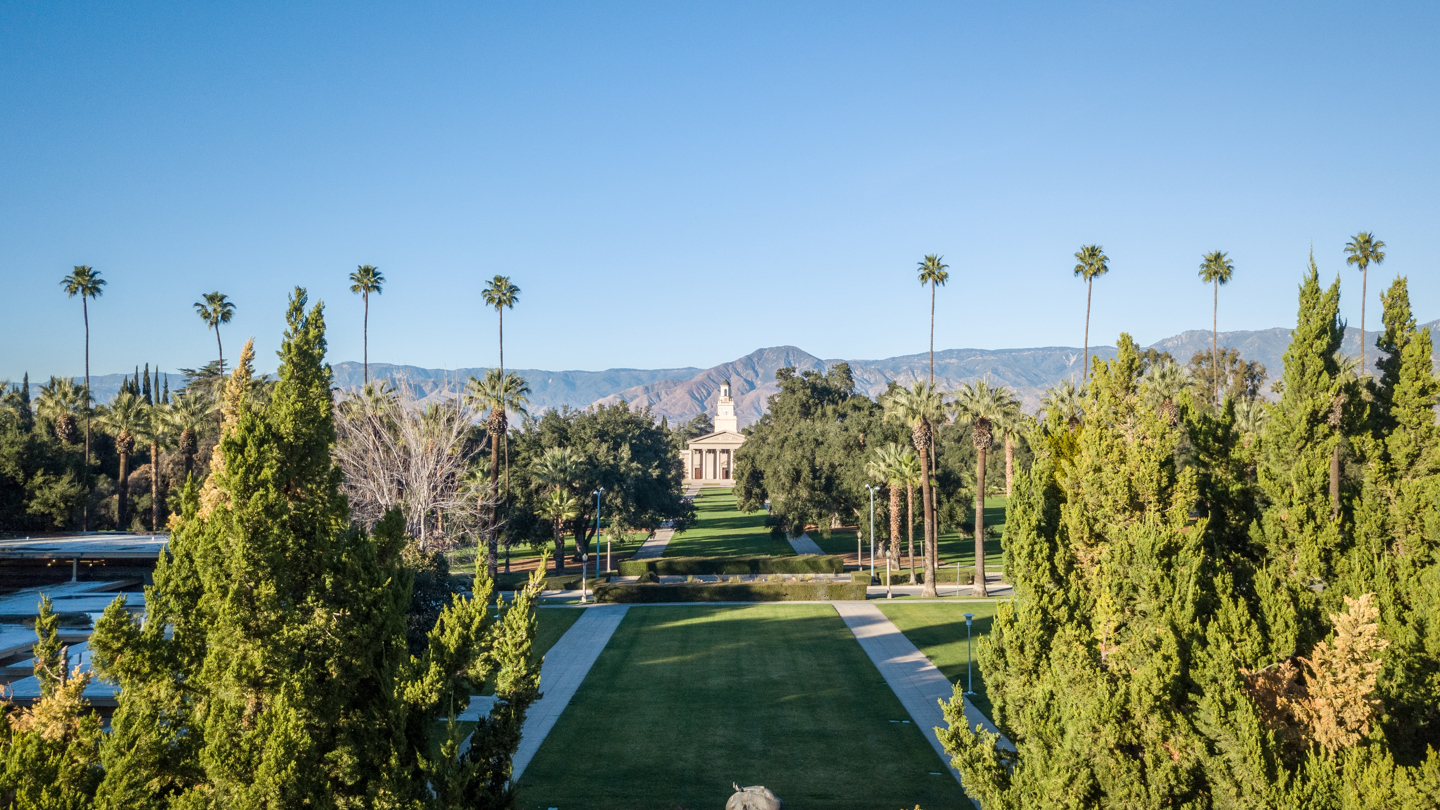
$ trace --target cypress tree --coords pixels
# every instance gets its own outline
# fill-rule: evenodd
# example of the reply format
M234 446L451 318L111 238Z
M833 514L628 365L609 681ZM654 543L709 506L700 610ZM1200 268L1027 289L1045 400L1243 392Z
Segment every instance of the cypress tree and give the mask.
M170 404L170 398L168 390L168 374L166 374L164 378L164 386L162 398L162 404Z
M419 658L407 652L405 612L411 601L411 576L400 560L406 541L399 512L388 514L368 535L353 525L330 452L335 440L322 306L306 310L306 293L298 288L290 300L278 381L267 403L252 400L253 345L247 344L224 389L221 434L209 477L201 487L187 483L170 543L147 595L147 622L132 621L117 601L98 623L92 640L97 668L123 687L103 754L105 777L97 796L98 807L439 807L501 773L506 780L513 747L494 743L471 748L485 762L434 760L430 740L438 719L463 709L476 685L500 669L505 691L487 723L503 728L522 721L539 673L528 659L537 578L507 612L497 630L487 609L492 583L478 581L474 599L457 598L442 612ZM508 660L504 651L523 647L528 655L522 667Z
M142 378L142 395L146 405L151 405L155 404L152 395L150 373L148 361L145 366Z

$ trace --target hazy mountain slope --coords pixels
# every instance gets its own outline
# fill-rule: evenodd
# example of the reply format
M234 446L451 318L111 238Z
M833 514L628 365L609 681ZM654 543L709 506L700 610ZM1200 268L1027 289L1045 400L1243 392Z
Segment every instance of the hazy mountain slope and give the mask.
M672 421L685 420L713 407L721 380L731 379L741 425L755 421L763 413L768 396L775 392L774 372L790 364L801 370L819 370L840 361L822 360L792 345L758 350L739 359L707 369L689 368L644 370L566 371L515 369L531 384L531 408L585 407L596 402L626 401L639 406L648 405ZM936 383L943 389L952 389L969 380L985 378L1016 390L1029 410L1035 409L1044 390L1062 379L1080 376L1081 350L1075 346L1001 350L951 349L935 352ZM469 376L484 374L485 368L446 370L377 363L371 366L372 378L405 379L426 399L446 396L462 390ZM871 397L883 392L889 379L905 382L926 377L929 369L927 352L891 358L849 361L859 388ZM1290 336L1287 328L1219 333L1219 345L1236 347L1246 359L1262 361L1273 380L1279 375ZM1193 329L1156 342L1153 346L1170 354L1185 364L1195 352L1210 349L1210 332ZM92 375L92 386L98 402L107 402L132 374ZM362 364L347 361L333 365L336 387L349 390L361 385ZM1359 354L1359 329L1348 329L1343 346L1348 355ZM1440 368L1440 319L1427 323L1437 343L1436 364ZM1091 347L1092 356L1113 357L1114 347ZM32 397L48 377L31 374ZM183 382L178 372L169 372L172 391Z
M702 371L696 367L652 370L612 369L601 371L550 371L534 369L512 369L530 385L529 407L536 411L570 405L574 407L583 407L618 390L668 379L687 379ZM470 376L482 377L488 369L483 367L445 370L377 363L370 366L371 380L383 379L408 382L422 399L451 396L463 390ZM332 365L336 387L347 390L359 388L363 382L363 364L346 361Z

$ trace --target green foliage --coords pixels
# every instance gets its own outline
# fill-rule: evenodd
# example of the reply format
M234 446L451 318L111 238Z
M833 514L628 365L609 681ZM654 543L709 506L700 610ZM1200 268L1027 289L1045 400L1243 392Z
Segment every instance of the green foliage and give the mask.
M667 557L621 561L618 565L622 576L635 576L648 571L663 576L706 575L740 575L826 573L841 573L843 569L843 557L829 555L801 555L795 556Z
M352 525L331 452L335 439L322 307L305 310L305 292L296 290L287 315L279 378L267 403L250 398L252 352L248 344L225 390L223 429L210 476L202 489L191 480L180 496L181 514L147 595L146 622L131 619L117 600L98 622L91 640L97 672L121 685L120 702L101 752L105 775L95 799L99 808L259 807L283 806L404 807L509 806L502 786L525 709L536 696L537 669L528 656L538 578L495 621L490 581L482 580L471 598L452 596L435 618L418 656L407 649L414 574L404 561L403 518L393 510L368 535ZM431 740L437 719L459 712L489 674L496 673L500 700L465 759L454 759L460 740L451 739L441 759L432 756Z
M1216 410L1195 406L1188 393L1176 399L1147 396L1139 352L1123 334L1116 359L1097 362L1082 405L1083 422L1048 413L1033 466L1017 475L1004 544L1017 598L1003 604L978 654L997 724L1016 748L966 726L958 699L946 709L952 727L941 736L971 795L988 808L1069 807L1433 807L1440 794L1440 555L1440 470L1434 407L1440 386L1431 367L1428 333L1415 327L1401 283L1388 292L1381 383L1372 389L1345 373L1336 356L1341 333L1338 284L1322 291L1313 261L1300 289L1300 309L1276 406L1269 407L1262 431L1244 428L1232 397Z
M866 598L865 584L822 581L780 582L640 584L614 583L598 585L594 591L597 602L608 603L724 602L735 601L765 602L770 601L829 601L862 600Z
M850 463L869 449L891 442L909 442L898 426L884 424L881 406L857 392L849 366L841 362L823 372L808 371L799 374L792 368L781 368L776 375L780 390L767 402L767 412L746 430L747 440L736 453L736 496L744 512L760 511L769 500L772 525L796 535L804 531L807 525L814 525L827 536L833 519L853 524L868 507L869 499L864 486L870 482L862 464Z

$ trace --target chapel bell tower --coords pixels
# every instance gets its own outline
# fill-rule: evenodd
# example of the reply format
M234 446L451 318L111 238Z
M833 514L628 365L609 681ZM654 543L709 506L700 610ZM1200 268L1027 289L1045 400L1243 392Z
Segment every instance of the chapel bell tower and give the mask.
M738 433L738 421L735 415L734 405L730 392L730 382L727 378L721 385L719 398L717 404L717 413L714 425L716 432L725 432Z

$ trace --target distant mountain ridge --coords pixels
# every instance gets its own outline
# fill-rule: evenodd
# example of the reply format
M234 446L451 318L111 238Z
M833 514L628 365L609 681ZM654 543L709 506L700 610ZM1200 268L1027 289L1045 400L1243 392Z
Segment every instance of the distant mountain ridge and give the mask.
M534 412L563 407L583 408L593 404L611 404L624 400L676 423L713 409L721 382L730 380L740 423L745 426L761 418L769 396L778 390L774 372L791 365L800 371L822 370L842 361L821 359L792 345L759 349L733 361L705 369L693 367L662 369L610 369L602 371L554 371L513 368L531 385L530 408ZM1069 376L1078 380L1083 362L1080 347L1044 347L996 350L948 349L935 352L935 379L941 389L950 389L983 377L1014 390L1030 412L1037 408L1043 391ZM452 397L462 391L469 376L483 376L487 367L448 370L379 363L370 365L371 378L408 383L422 401ZM904 383L928 376L929 354L923 352L889 359L848 361L860 391L872 397L883 392L891 379ZM1219 332L1218 346L1236 348L1245 359L1263 362L1273 382L1283 370L1283 354L1291 340L1289 328ZM1169 352L1179 363L1187 363L1195 352L1210 350L1211 332L1192 329L1151 344L1154 349ZM332 365L336 387L352 391L362 385L363 365L346 361ZM92 385L99 401L107 401L132 374L92 375ZM1341 350L1352 356L1359 355L1359 330L1347 329ZM1116 355L1114 346L1091 346L1090 355L1106 358ZM1440 347L1440 319L1425 324ZM46 378L32 376L32 397ZM171 390L180 387L182 377L171 372ZM1433 357L1440 368L1440 350Z

